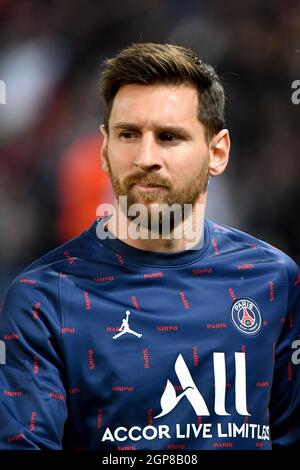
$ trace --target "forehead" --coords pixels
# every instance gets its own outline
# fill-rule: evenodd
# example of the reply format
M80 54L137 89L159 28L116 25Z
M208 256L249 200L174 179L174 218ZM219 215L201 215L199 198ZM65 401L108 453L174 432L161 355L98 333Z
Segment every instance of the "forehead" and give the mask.
M158 84L152 85L126 84L119 89L115 97L110 118L110 122L126 121L135 123L139 125L145 125L150 123L154 123L159 125L164 124L172 125L177 124L190 126L193 122L200 124L197 118L198 106L198 98L196 88L191 85L186 84L176 85L168 85Z

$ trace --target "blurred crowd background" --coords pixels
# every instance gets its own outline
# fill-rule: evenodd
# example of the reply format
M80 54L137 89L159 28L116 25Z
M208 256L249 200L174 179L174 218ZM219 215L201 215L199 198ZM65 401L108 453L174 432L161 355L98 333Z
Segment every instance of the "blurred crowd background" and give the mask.
M98 82L102 61L130 43L145 41L178 43L193 48L202 59L214 65L225 86L227 98L227 125L231 132L232 146L230 166L224 175L211 181L207 216L218 222L235 226L269 242L283 250L299 262L300 258L299 180L300 174L300 106L292 104L292 82L300 77L300 0L251 0L244 2L237 0L92 0L0 0L0 79L6 82L6 105L0 104L0 299L14 276L34 259L79 233L93 222L98 204L113 201L110 185L99 164L100 137L98 128L103 116L103 103L99 95Z

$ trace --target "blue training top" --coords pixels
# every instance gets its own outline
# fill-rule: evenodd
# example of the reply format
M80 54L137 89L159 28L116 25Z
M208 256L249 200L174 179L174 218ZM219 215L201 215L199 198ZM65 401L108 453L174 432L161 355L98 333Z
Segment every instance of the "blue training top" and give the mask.
M160 253L136 249L117 239L98 239L97 229L103 220L96 221L91 228L33 263L16 278L8 291L1 315L0 336L6 347L6 364L0 365L0 449L88 449L101 450L124 449L199 449L266 450L276 445L285 448L300 441L300 370L297 347L300 330L299 290L300 280L298 267L288 256L272 246L238 230L217 224L205 219L202 248L171 253Z

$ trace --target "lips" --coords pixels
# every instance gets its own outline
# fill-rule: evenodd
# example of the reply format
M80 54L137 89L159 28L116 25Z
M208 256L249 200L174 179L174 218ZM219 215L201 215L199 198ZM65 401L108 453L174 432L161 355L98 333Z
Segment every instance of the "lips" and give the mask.
M149 190L162 189L166 189L166 188L160 185L147 184L141 183L136 183L132 186L136 186L138 189L145 190Z
M140 183L136 183L137 186L148 187L152 188L155 187L161 187L161 188L164 186L160 185L148 184Z

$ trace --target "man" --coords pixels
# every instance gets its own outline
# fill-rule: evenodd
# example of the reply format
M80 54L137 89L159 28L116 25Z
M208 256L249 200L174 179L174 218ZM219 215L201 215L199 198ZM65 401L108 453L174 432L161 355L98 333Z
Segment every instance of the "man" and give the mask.
M1 366L1 449L219 449L248 450L292 447L299 441L300 381L297 350L300 325L298 268L288 256L267 244L235 229L218 225L203 218L209 177L221 174L227 166L230 143L224 120L224 92L217 74L190 50L174 45L141 43L132 45L107 62L101 78L101 89L106 101L102 154L102 166L109 174L115 195L115 204L110 213L100 218L83 234L36 261L15 280L7 295L1 318L1 338L6 344L6 364Z

